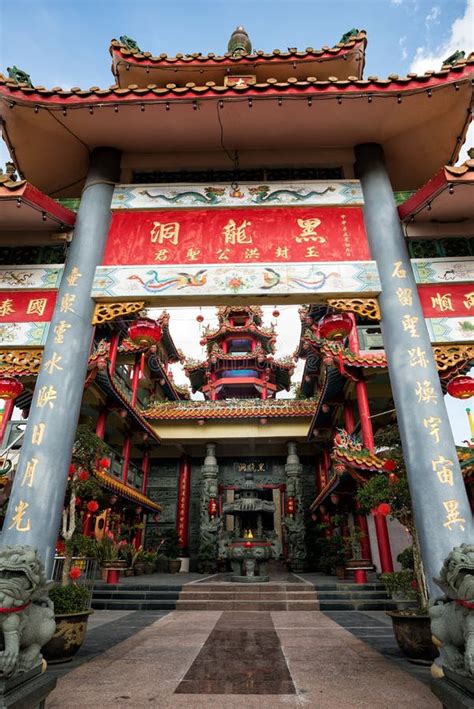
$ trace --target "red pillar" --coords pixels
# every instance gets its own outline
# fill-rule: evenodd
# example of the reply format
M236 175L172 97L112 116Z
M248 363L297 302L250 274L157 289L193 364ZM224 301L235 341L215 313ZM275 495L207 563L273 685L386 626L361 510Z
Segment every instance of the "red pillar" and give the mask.
M180 541L181 548L187 547L189 539L189 518L190 496L191 472L191 462L189 456L181 456L179 464L178 493L176 528Z
M2 443L6 430L8 424L11 419L14 410L15 404L15 399L10 399L5 401L2 419L0 425L0 444Z
M150 465L150 454L148 450L146 450L143 455L142 464L143 479L142 480L142 493L146 495L148 478Z
M361 555L362 559L369 559L372 563L372 558L369 535L368 525L366 516L358 513L355 517L355 521L356 525L359 529L363 536L360 540Z
M135 362L133 370L131 386L132 392L132 396L131 400L132 406L135 406L137 401L139 381L140 377L141 364L140 359L140 355L136 355Z
M98 419L96 425L96 434L100 439L104 440L106 427L106 424L108 413L107 409L104 408L99 411Z
M115 371L116 362L119 343L119 333L114 333L111 338L110 343L109 353L110 367L111 374L113 375Z
M350 401L344 401L344 425L347 433L351 434L355 429L355 425L354 414L352 404Z
M129 467L130 458L131 440L131 436L127 435L124 441L122 453L123 457L122 480L123 484L127 484L128 473Z
M393 572L392 556L388 531L386 517L379 514L374 514L373 516L375 524L380 561L381 568L382 572Z

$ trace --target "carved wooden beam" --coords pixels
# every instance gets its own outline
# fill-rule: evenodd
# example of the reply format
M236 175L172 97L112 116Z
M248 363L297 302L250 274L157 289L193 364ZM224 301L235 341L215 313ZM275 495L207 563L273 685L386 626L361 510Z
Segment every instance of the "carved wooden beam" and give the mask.
M10 374L14 375L16 373L25 375L30 374L37 375L41 364L43 354L42 350L24 349L2 349L0 352L0 372L4 374Z
M353 298L349 299L328 299L327 302L329 306L335 310L343 312L352 312L371 320L380 321L381 317L378 301L374 298Z
M115 302L97 303L95 307L91 324L96 325L113 320L119 317L139 312L141 310L145 307L145 301L134 301L130 302Z

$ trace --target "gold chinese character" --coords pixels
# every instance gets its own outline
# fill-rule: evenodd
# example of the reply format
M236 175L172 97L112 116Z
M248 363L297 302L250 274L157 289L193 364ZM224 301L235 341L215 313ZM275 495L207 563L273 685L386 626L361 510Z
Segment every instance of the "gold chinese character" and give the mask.
M431 297L432 306L434 309L438 309L442 312L449 310L454 312L454 308L452 304L452 298L450 293L441 294L438 292L435 297Z
M295 239L297 243L308 242L312 242L325 243L327 238L316 234L316 230L319 226L321 224L321 220L317 218L311 218L307 219L297 219L297 223L302 231Z
M306 249L305 258L314 258L319 257L319 254L316 247L314 246L307 246Z
M396 292L399 301L401 305L406 306L412 306L412 288L403 288L399 287Z
M46 297L41 299L31 299L28 304L27 309L27 314L36 314L42 316L45 310L47 302Z
M165 248L166 249L161 249L156 252L155 255L155 261L161 261L159 262L167 261L169 254L169 250Z
M34 424L32 435L32 443L36 445L41 445L45 430L46 424L44 423Z
M57 395L56 391L51 385L48 387L44 386L40 389L38 393L37 406L42 408L48 404L51 409L54 408L53 400L55 402Z
M440 443L440 437L439 426L441 422L441 418L431 416L422 420L425 428L430 428L430 435L435 438L436 443Z
M281 258L288 259L289 257L289 251L288 247L284 247L278 246L275 251L275 258Z
M465 294L465 299L463 302L465 308L469 309L474 308L474 291Z
M244 256L246 260L250 259L259 258L259 252L257 248L253 248L251 249L247 249L246 248Z
M29 518L23 527L19 526L23 523L23 518L29 505L30 504L21 500L15 508L15 513L12 518L12 521L8 528L9 529L15 527L17 531L24 532L29 531L31 527Z
M202 249L198 248L189 248L186 254L186 258L191 261L196 261L200 255Z
M0 302L0 317L4 317L13 313L14 312L14 308L12 307L13 303L12 299L8 298Z
M61 320L57 326L54 329L55 336L54 341L56 344L60 344L64 343L64 336L67 330L72 327L65 320Z
M432 466L433 470L437 473L438 478L441 483L446 484L453 486L454 483L452 466L453 468L453 462L443 456L439 455L437 459L432 461Z
M224 249L218 249L217 252L217 256L218 260L229 260L229 257L230 249L226 248Z
M59 363L63 358L56 353L54 351L51 359L44 363L44 369L51 375L55 369L59 371L63 370L63 367L59 366Z
M74 313L72 306L76 298L76 295L70 294L65 294L62 298L61 300L60 311L65 313L68 312L72 312Z
M424 382L417 382L417 386L415 392L418 397L418 403L437 403L437 396L431 381L427 380L422 381Z
M233 245L238 244L249 244L253 243L252 236L246 233L247 227L251 225L251 221L244 220L238 227L234 219L230 219L226 225L223 228L224 243Z
M402 319L402 323L404 331L408 331L413 338L418 338L419 336L416 330L416 324L418 321L418 317L406 314Z
M158 222L154 222L153 227L150 232L151 242L156 243L163 244L165 240L168 240L171 244L176 246L178 244L179 236L180 224L177 222L164 223Z
M402 266L402 261L396 261L398 262L394 262L394 269L392 273L392 278L394 277L401 278L405 278L406 276L406 271Z
M445 500L443 504L447 513L446 520L444 526L448 528L451 532L451 526L455 524L459 524L462 531L465 531L464 523L465 519L459 516L459 509L458 511L459 504L457 500Z
M26 485L31 488L33 484L36 470L36 467L38 463L38 458L32 458L27 464L22 480L21 485L22 487Z
M425 368L428 366L428 362L426 358L426 352L419 347L407 350L410 357L410 367L420 366Z
M76 266L74 266L71 271L71 272L67 278L68 285L71 286L75 286L77 285L77 281L82 277L82 275L79 270Z

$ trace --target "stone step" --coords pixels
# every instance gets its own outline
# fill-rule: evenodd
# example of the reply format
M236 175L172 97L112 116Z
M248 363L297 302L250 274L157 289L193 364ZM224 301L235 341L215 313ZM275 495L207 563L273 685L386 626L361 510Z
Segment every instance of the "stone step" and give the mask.
M379 599L388 600L389 598L385 591L364 591L360 592L350 591L327 591L317 590L317 596L319 600L337 600L366 599L366 600Z
M385 591L385 586L380 583L375 583L359 584L342 582L340 583L317 583L313 584L314 588L318 591L365 591L363 590L372 591Z
M250 590L245 592L219 591L210 592L187 590L183 590L180 595L180 600L270 600L309 600L316 599L317 596L315 591L289 592L257 592Z
M330 610L349 611L353 610L362 611L376 611L397 610L397 604L393 601L389 599L384 600L380 599L373 599L361 600L353 599L351 600L319 600L319 608L321 611Z
M202 600L184 600L178 599L176 606L176 610L215 610L262 611L308 611L319 610L319 604L316 600L270 601L248 600L214 600L210 601Z
M203 583L193 583L183 586L183 590L188 589L203 591L236 591L263 590L267 592L273 591L278 592L307 590L314 591L313 584L287 583L278 584L269 582L255 583L235 583L231 582L209 583Z
M141 591L118 590L94 589L93 598L99 600L108 598L113 599L126 599L149 600L177 600L180 594L179 590L171 591Z
M92 603L92 608L99 610L120 610L141 611L162 610L171 611L175 609L178 601L174 600L151 600L147 601L138 599L99 599L93 598Z
M141 591L139 592L152 591L158 592L165 591L172 591L179 592L184 587L181 585L172 585L150 584L120 584L122 583L114 584L109 584L102 582L96 582L94 585L94 591L99 590L129 591Z

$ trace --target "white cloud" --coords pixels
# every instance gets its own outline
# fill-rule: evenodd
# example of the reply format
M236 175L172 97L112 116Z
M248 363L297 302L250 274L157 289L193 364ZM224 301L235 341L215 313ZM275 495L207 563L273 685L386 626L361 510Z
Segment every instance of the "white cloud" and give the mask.
M410 71L422 74L428 70L437 70L441 67L443 60L457 50L471 51L474 44L474 0L467 0L466 9L464 15L454 21L450 29L448 38L435 49L431 50L425 46L417 47L414 59L410 67ZM426 21L433 13L436 6L432 8L426 19Z
M398 6L402 4L403 2L403 0L391 0L391 4Z
M400 55L402 60L403 60L407 59L408 55L407 46L407 36L405 35L399 39Z
M433 22L437 21L441 14L441 10L439 6L433 6L430 11L427 15L425 19L426 24L428 25Z

